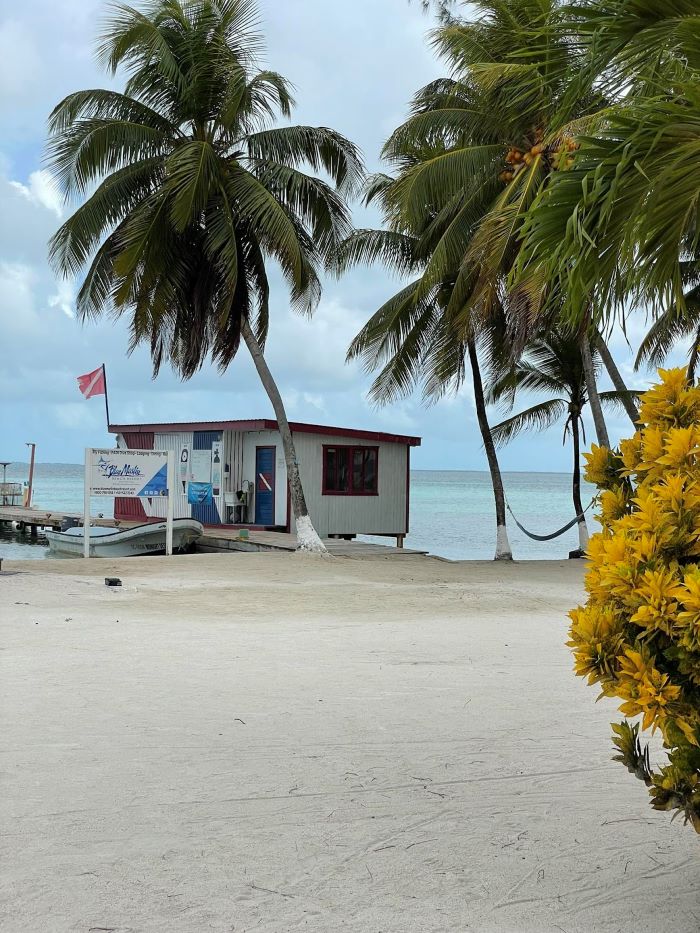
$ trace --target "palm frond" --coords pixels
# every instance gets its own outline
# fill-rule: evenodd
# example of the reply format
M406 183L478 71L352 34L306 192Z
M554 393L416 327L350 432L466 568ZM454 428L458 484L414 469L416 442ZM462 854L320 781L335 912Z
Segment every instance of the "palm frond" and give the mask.
M405 234L388 230L358 229L340 243L334 256L333 269L338 275L357 265L381 262L389 269L401 276L411 274L420 264L415 255L415 239Z
M652 324L639 346L634 365L635 371L646 365L655 369L662 365L674 346L679 342L685 340L697 331L698 324L696 315L691 316L687 311L681 311L673 306L662 313Z
M286 164L295 167L306 164L316 171L322 170L328 173L338 188L346 194L351 194L357 191L364 178L364 167L359 150L342 135L325 127L294 126L276 128L248 135L246 141L248 152L253 158Z
M498 446L507 443L524 430L542 431L551 427L565 415L568 409L567 400L556 398L535 405L491 427L491 431L494 441Z
M615 409L621 412L625 412L625 398L630 396L637 400L639 400L643 394L643 390L639 390L629 389L624 393L616 391L609 391L599 392L599 397L602 404L607 407Z

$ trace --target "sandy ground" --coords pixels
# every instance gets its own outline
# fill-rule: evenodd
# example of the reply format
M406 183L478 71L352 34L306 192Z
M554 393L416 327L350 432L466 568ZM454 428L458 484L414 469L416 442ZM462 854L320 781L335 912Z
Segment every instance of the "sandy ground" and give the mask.
M648 808L645 788L610 759L609 723L615 708L572 676L564 612L580 598L583 567L577 562L502 565L407 558L374 561L238 554L164 559L6 563L0 576L2 745L3 749L1 927L6 933L264 931L354 931L364 933L640 931L686 933L700 929L699 840L691 830ZM102 578L111 572L123 577L122 589L107 589Z

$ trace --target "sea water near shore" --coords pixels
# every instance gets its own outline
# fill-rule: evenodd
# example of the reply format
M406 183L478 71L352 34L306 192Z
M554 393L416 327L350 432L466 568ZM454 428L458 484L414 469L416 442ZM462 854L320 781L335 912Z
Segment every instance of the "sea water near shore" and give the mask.
M489 559L493 557L495 537L493 498L489 473L472 471L413 471L411 475L410 533L406 541L406 547L429 550L433 554L452 559ZM504 474L504 483L510 505L521 523L535 533L546 534L556 530L572 518L571 479L568 474L512 472ZM83 512L83 466L68 464L38 464L35 471L33 501L36 507ZM516 559L556 559L564 557L579 545L576 527L553 541L541 542L528 539L509 518L509 535ZM21 538L0 533L0 557L23 559L46 556L46 547ZM7 481L23 481L27 479L27 465L13 464L7 470ZM92 514L112 515L112 499L92 499ZM594 488L583 483L582 498L585 506L594 494ZM599 527L588 512L590 533Z

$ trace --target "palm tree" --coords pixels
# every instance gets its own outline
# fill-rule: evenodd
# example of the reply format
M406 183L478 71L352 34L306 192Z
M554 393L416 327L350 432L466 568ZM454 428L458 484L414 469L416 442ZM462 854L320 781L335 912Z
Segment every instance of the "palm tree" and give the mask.
M532 200L572 149L573 132L600 108L600 96L580 77L582 58L560 30L561 10L557 0L477 0L474 19L467 22L448 16L434 34L434 44L450 65L450 76L431 83L415 96L411 116L391 135L382 152L397 176L379 175L368 191L370 199L380 202L386 229L357 231L340 257L341 269L358 262L380 260L400 274L415 278L375 313L351 346L350 355L363 357L367 369L382 368L371 393L380 402L404 393L420 382L429 400L461 384L470 358L479 423L494 485L499 543L496 554L510 555L506 532L506 510L498 464L486 417L477 348L488 320L506 317L515 351L523 346L534 324L530 306L509 298L506 280L519 248L522 224ZM602 416L596 423L602 443L608 441ZM589 366L589 393L597 400L592 370Z
M362 359L366 373L380 370L370 389L370 397L376 404L385 404L407 395L417 386L421 388L424 401L432 404L444 395L457 392L464 383L468 370L471 374L477 421L487 460L494 496L496 519L496 560L511 560L512 552L507 531L505 498L502 478L496 450L489 425L478 348L481 337L475 332L454 331L444 306L449 299L449 284L426 300L415 302L415 280L386 302L369 320L352 342L348 352L348 360Z
M575 513L578 519L579 542L582 550L588 545L588 533L580 492L580 441L584 438L583 413L589 402L585 372L581 336L567 327L562 325L552 328L547 328L528 344L522 357L514 365L503 352L493 354L493 380L489 394L489 402L503 404L511 410L518 392L546 393L549 397L502 421L491 428L495 443L506 443L524 430L545 430L564 419L564 442L570 435L573 449L573 478L572 491ZM598 394L603 405L623 405L621 393L613 391ZM596 344L589 339L589 353L596 376L600 369L602 361Z
M470 316L485 317L503 304L508 317L515 349L521 349L534 323L536 303L523 299L523 291L510 296L505 285L520 247L523 224L533 201L548 185L552 176L567 169L575 149L575 135L598 119L605 104L581 50L570 40L560 0L480 0L472 5L475 17L467 23L452 17L434 33L433 43L450 64L451 76L428 85L415 98L412 116L392 134L383 151L386 159L401 169L394 191L392 219L415 225L425 213L427 203L437 203L430 231L432 254L423 272L419 295L451 276L455 282L446 312L465 324ZM586 371L599 441L607 444L607 431L598 405L590 365ZM406 163L406 156L440 141L431 157ZM618 389L625 386L610 354L604 352L604 360ZM636 421L636 411L631 403L627 413Z
M558 174L546 191L539 193L523 230L524 242L515 271L521 287L532 298L547 281L547 298L562 307L569 320L579 320L581 301L590 301L593 320L608 323L637 303L648 303L681 320L686 314L684 265L697 271L700 259L697 214L700 186L695 169L700 148L700 8L696 0L676 0L670 5L651 0L582 0L572 8L570 30L612 102L597 125L579 137L580 148L569 171Z
M282 437L299 546L309 550L325 550L308 516L292 438L281 397L262 354L268 327L268 263L273 259L282 270L295 309L310 314L320 295L319 269L352 227L344 200L363 176L357 149L336 131L322 127L274 125L277 114L288 117L294 104L287 81L275 72L258 70L256 62L263 43L255 31L256 9L251 0L155 0L141 10L120 4L114 6L97 51L110 74L122 69L128 78L123 92L95 89L69 94L52 112L49 123L49 159L67 198L87 198L50 240L50 257L60 272L75 277L89 264L76 300L80 319L129 314L132 348L145 341L150 347L155 374L166 360L186 380L210 357L223 372L233 360L242 336L272 403ZM300 169L323 170L336 187Z
M481 336L475 328L456 327L446 311L454 281L444 281L426 293L420 291L420 276L411 281L377 310L353 341L348 352L348 359L362 358L366 372L379 371L370 389L370 398L380 406L411 393L416 386L421 386L424 400L431 403L447 393L458 390L466 377L468 357L472 379L477 419L490 471L496 510L496 541L495 560L511 560L512 554L507 532L505 498L497 455L489 427L477 346ZM366 200L379 202L389 229L355 231L342 245L336 258L336 271L343 271L356 264L380 261L397 274L405 276L422 272L430 256L425 237L415 235L391 220L391 200L396 180L386 175L375 175L367 181ZM427 204L423 225L427 231L434 218L433 206ZM405 160L425 158L425 150L412 156L407 153Z

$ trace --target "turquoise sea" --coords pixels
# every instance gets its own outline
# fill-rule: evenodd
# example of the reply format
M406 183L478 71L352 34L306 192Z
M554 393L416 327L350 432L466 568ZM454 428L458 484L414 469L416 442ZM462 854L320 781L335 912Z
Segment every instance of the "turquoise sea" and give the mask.
M489 559L493 557L495 542L495 523L492 490L488 473L473 471L413 471L410 504L410 532L405 546L428 550L433 554L452 559ZM504 474L504 482L511 507L521 523L535 533L546 534L560 527L573 517L570 476L566 474L513 472ZM35 470L33 503L36 507L82 511L83 497L83 466L68 464L38 464ZM579 545L575 527L553 542L537 542L528 538L509 520L509 533L515 559L555 559L564 557ZM0 557L27 558L45 556L46 548L21 537L0 533ZM7 470L7 481L23 481L27 479L27 465L13 463ZM112 501L93 499L92 514L112 515ZM586 506L595 490L584 484L581 497ZM598 525L590 518L588 531L593 532Z

